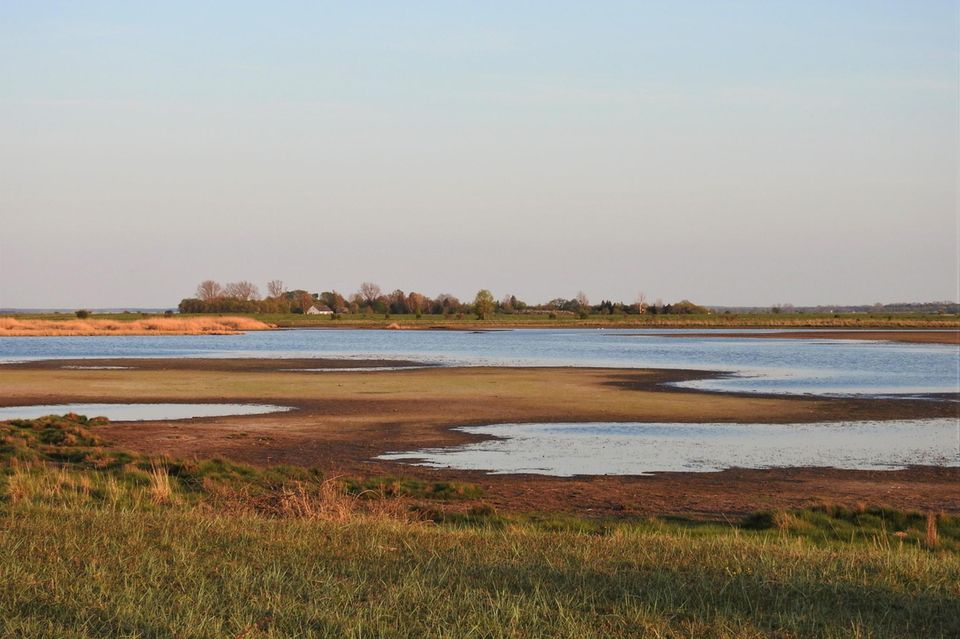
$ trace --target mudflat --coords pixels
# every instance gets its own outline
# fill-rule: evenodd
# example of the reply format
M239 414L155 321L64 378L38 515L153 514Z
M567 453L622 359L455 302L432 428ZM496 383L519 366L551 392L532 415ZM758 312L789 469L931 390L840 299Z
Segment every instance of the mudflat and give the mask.
M923 330L911 331L889 330L866 331L858 330L809 330L803 331L753 332L724 333L720 332L710 333L695 332L675 333L638 333L637 336L650 336L684 338L755 338L778 339L838 339L903 342L910 343L949 344L960 345L960 330Z
M283 413L156 422L112 423L99 431L118 447L177 458L223 457L257 465L292 464L320 468L325 474L407 476L427 479L471 481L484 489L484 502L506 510L622 514L673 514L717 518L761 509L801 507L824 501L853 505L862 503L908 509L960 512L960 468L915 467L899 471L852 471L812 468L756 470L733 469L717 473L665 473L644 477L598 476L559 478L531 475L490 475L481 472L426 468L374 459L380 453L477 441L479 437L453 430L454 426L511 422L630 421L783 423L843 420L908 419L930 417L960 418L957 397L907 400L765 396L689 391L663 385L669 382L707 377L713 374L698 371L567 368L412 368L409 362L299 359L120 359L22 363L0 366L0 406L81 402L241 402L281 404L298 409ZM63 368L76 365L132 369ZM332 362L355 367L336 371ZM388 366L397 370L363 370Z

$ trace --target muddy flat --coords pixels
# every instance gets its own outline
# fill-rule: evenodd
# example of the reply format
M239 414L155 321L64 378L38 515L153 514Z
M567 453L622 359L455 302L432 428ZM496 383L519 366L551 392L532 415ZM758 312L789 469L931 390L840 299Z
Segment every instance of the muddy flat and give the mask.
M884 331L840 330L811 330L807 331L747 332L726 333L718 332L650 333L637 333L636 336L647 336L685 338L755 338L778 339L835 339L885 341L915 343L944 344L960 345L960 331L953 330Z
M126 359L122 360L82 360L84 366L136 366L130 369L62 368L71 364L47 361L0 366L0 405L118 402L142 403L213 402L268 403L297 408L285 413L155 422L115 423L102 428L101 433L119 447L178 458L223 457L256 465L293 464L319 468L327 474L387 475L472 481L483 487L486 502L507 510L540 511L560 510L604 514L677 514L719 516L766 508L804 506L816 501L878 504L901 508L960 512L960 468L915 467L900 471L850 471L816 468L723 471L714 473L665 473L652 476L596 476L565 478L525 475L491 475L481 472L426 468L374 459L382 453L478 441L478 437L451 429L461 425L526 422L724 422L767 423L960 417L957 401L792 397L725 394L680 390L662 384L713 375L698 371L561 368L422 368L307 372L289 369L330 369L329 360ZM392 367L398 363L369 360L366 367Z

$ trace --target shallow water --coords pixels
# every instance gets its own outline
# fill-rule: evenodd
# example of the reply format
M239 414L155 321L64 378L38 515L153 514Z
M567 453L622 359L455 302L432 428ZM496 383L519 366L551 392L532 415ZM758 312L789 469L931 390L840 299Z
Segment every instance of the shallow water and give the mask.
M561 476L581 475L642 475L659 472L714 472L729 468L822 467L868 470L889 470L914 465L960 466L960 433L956 419L939 419L885 422L851 422L796 424L761 424L603 423L508 424L459 428L462 432L499 438L459 446L385 454L378 459L407 462L431 467L486 471L498 474L528 473Z
M105 417L112 421L172 420L205 417L264 414L292 410L288 407L269 405L241 404L74 404L40 405L5 407L0 408L0 420L21 419L33 419L49 415L61 415L73 413L90 417Z
M691 369L735 372L733 377L692 382L684 385L709 390L795 394L848 394L899 395L960 392L960 346L879 342L857 340L679 337L669 335L681 333L710 333L701 329L652 330L639 337L634 330L574 330L524 329L481 332L442 331L320 330L287 330L252 332L238 335L210 336L0 337L0 362L45 359L157 357L324 357L405 359L419 362L451 365L554 366Z

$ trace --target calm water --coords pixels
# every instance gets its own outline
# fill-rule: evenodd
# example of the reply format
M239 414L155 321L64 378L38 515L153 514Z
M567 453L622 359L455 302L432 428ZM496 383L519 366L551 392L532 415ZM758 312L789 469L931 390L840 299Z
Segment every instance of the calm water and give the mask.
M526 473L565 476L584 474L639 475L657 472L712 472L734 467L761 468L806 466L851 469L890 470L912 465L960 466L960 443L955 419L904 421L791 424L576 423L560 424L508 424L459 428L465 432L500 438L461 446L381 455L380 459L402 461L431 467L486 471L494 473Z
M217 403L195 404L161 404L68 404L17 406L0 408L0 420L19 419L33 419L49 415L61 415L73 413L90 417L105 417L112 421L173 420L197 417L206 417L262 414L287 411L289 407L266 405Z
M957 346L874 342L849 340L669 337L684 330L645 331L656 335L637 336L635 330L554 330L528 329L482 332L438 331L318 330L269 331L220 336L0 337L0 361L70 358L177 357L293 357L398 358L451 365L576 366L681 368L733 372L735 376L687 384L702 389L799 394L916 394L960 392L960 350Z

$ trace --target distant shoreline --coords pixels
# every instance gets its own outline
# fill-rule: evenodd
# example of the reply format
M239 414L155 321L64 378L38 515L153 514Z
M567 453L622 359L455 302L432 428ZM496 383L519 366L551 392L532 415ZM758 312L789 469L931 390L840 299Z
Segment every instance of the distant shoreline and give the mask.
M593 315L584 319L564 316L497 315L483 320L467 317L395 315L383 316L345 315L336 317L292 314L238 314L234 315L194 314L165 316L124 313L96 315L81 319L62 314L15 315L0 316L0 336L176 335L229 334L251 330L296 329L366 329L482 331L526 329L632 329L642 335L645 330L674 329L784 331L773 335L765 333L685 333L689 337L760 337L850 339L877 339L921 343L960 343L960 317L949 315L905 315L901 316L776 314L706 315Z

